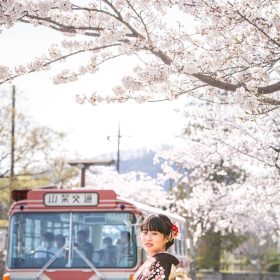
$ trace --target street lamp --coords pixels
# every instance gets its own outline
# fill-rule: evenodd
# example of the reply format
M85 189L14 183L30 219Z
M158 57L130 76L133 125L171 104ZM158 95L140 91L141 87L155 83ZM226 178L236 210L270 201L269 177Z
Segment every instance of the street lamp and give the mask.
M79 168L81 171L81 187L85 187L85 182L86 184L85 177L86 169L87 169L91 166L109 166L115 164L115 161L113 160L96 160L92 161L88 160L78 160L74 161L70 161L67 163L71 166L73 166Z

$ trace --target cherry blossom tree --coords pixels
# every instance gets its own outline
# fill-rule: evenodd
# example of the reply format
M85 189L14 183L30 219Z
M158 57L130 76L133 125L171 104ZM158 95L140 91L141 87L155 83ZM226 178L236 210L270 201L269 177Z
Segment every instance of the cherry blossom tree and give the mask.
M258 114L267 111L277 109L280 103L278 92L280 88L279 77L279 21L279 2L274 0L264 1L216 0L212 1L200 0L140 0L103 0L93 1L48 0L40 1L14 0L5 0L0 2L0 24L2 29L12 28L15 24L22 23L45 27L62 33L71 38L63 40L60 45L52 45L47 53L35 59L28 64L10 68L4 65L0 65L0 83L4 83L21 75L36 71L48 70L54 63L84 54L88 55L88 61L76 69L67 67L53 78L55 83L65 83L76 81L82 75L93 74L101 68L103 64L127 57L135 58L136 65L132 73L122 78L119 85L112 87L112 93L105 95L98 93L78 97L78 102L121 102L131 99L142 102L177 98L182 95L192 95L196 97L229 104L240 104Z
M86 180L87 184L90 188L105 189L113 189L117 194L123 198L132 200L143 203L149 205L162 208L168 208L167 192L160 183L154 178L152 178L145 173L141 172L132 171L128 173L120 174L114 169L106 167L95 167L88 170ZM68 184L75 188L80 185L79 179L75 178Z
M188 105L186 112L186 127L183 146L163 151L159 154L159 158L163 158L169 161L162 166L167 177L172 179L179 185L184 186L186 196L180 200L174 200L176 210L184 213L192 228L194 240L211 228L222 233L233 232L239 234L255 234L261 241L269 233L275 241L280 236L280 218L278 209L280 192L279 177L280 173L279 162L279 154L280 150L279 133L280 120L278 113L272 112L261 118L244 121L239 107L223 110L210 103L201 105Z

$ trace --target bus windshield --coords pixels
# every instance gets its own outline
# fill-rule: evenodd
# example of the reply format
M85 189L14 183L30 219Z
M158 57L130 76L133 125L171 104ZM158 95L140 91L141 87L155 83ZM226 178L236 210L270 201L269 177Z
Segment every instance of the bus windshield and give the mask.
M81 268L89 267L104 268L131 268L135 266L137 262L135 228L135 217L132 213L124 212L82 212L68 213L49 212L47 213L18 213L12 216L10 224L10 235L7 262L9 268Z

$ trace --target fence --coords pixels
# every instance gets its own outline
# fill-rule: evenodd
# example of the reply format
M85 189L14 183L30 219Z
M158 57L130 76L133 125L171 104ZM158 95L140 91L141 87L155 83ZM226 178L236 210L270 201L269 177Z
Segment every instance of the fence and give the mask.
M279 280L280 278L280 273L270 273L264 272L260 273L256 272L240 272L228 273L212 272L206 271L208 272L198 272L196 276L197 280Z

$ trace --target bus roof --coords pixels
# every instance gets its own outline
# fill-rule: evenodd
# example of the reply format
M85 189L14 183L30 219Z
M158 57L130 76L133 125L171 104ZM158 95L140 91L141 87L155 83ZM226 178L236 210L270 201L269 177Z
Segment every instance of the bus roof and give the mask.
M98 190L91 188L61 189L53 187L48 187L46 188L40 188L25 190L15 190L12 192L12 196L15 203L10 210L21 211L19 207L15 207L16 205L24 203L24 207L30 207L30 209L49 208L49 209L54 208L56 209L68 207L75 208L88 207L97 209L111 208L121 207L124 202L128 207L139 211L144 214L162 214L168 216L171 220L182 223L186 222L185 218L175 213L147 205L143 203L117 195L113 189L109 190ZM79 202L79 206L76 200L71 205L70 200L74 200L74 195L84 194L82 193L92 195L92 200L82 204ZM63 201L62 201L64 194L69 194L69 198L67 200L67 204ZM94 194L96 194L96 199L94 199Z
M184 223L187 221L183 217L175 213L151 206L144 204L140 202L136 202L136 201L118 196L119 199L125 202L129 203L133 205L142 212L144 213L151 214L162 214L167 216L174 221L178 221L179 222Z

